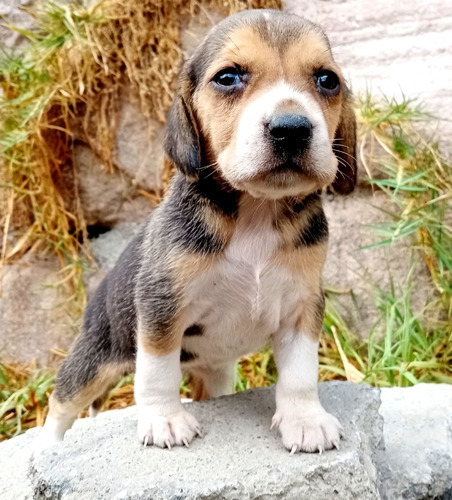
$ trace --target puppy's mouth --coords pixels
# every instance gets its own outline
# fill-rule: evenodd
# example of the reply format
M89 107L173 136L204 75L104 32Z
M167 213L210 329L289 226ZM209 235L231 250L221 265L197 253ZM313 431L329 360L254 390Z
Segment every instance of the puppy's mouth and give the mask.
M267 171L259 174L248 180L240 182L237 186L240 189L248 192L253 196L260 198L267 198L276 199L290 196L305 195L319 189L319 180L314 176L310 175L299 165L292 161L288 161L283 163L278 164Z
M304 162L297 162L293 159L289 159L277 164L271 169L270 173L265 175L289 173L302 174L309 175L309 173Z
M254 175L246 179L237 180L234 187L242 191L246 191L255 197L260 198L280 199L281 198L301 195L305 196L326 186L333 182L335 173L335 169L321 169L306 156L300 157L292 158L273 158L269 161Z
M276 184L280 183L283 185L286 183L301 183L310 178L315 181L317 181L318 175L316 174L316 170L305 155L295 157L287 155L278 155L266 163L265 167L250 180L254 182Z

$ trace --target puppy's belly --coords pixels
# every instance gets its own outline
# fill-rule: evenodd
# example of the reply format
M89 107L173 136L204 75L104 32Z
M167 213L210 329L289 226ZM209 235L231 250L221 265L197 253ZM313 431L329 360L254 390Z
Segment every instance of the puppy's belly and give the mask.
M271 335L284 328L293 328L303 295L303 288L299 278L297 279L284 269L274 266L255 266L242 262L226 262L194 280L189 288L185 328L190 329L194 324L197 335L184 335L183 347L189 354L189 363L195 365L210 365L237 358L248 353L257 351L270 341Z

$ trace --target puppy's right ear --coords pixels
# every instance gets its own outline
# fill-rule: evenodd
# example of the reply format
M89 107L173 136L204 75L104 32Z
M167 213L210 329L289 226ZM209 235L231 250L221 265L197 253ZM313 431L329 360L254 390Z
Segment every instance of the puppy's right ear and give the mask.
M332 187L335 192L341 194L348 194L352 192L357 182L356 138L356 119L353 104L348 88L342 105L340 121L336 131L333 147L335 154L338 159L338 170L334 181Z
M166 153L179 170L188 177L194 180L198 178L199 167L201 166L201 151L199 134L196 119L193 112L190 84L187 77L181 74L179 81L180 82L168 114L167 119L165 138L164 145Z

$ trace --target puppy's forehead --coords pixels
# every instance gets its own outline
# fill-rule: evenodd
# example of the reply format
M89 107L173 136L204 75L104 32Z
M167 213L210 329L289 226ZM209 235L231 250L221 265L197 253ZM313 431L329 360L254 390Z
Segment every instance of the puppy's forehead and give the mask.
M204 77L211 78L216 70L231 64L248 65L252 66L260 62L266 64L270 70L276 63L301 64L307 67L320 67L333 63L328 39L320 27L299 16L270 10L253 10L239 13L228 18L214 28L208 35L192 59L192 75L198 84Z

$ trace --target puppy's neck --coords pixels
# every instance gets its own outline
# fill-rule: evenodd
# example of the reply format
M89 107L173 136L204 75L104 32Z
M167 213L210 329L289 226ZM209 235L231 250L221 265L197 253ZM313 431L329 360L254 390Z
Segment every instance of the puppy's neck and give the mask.
M233 188L230 184L223 180L215 171L208 170L201 173L199 179L193 182L196 192L203 197L227 217L234 219L238 217L239 202L241 197L241 193Z
M275 220L277 216L277 205L273 200L257 199L246 193L242 193L240 199L239 204L238 215L235 222L234 229L226 250L226 254L229 259L234 260L244 261L254 266L258 272L266 263L272 254L280 244L281 240L280 236L275 227Z
M314 200L318 200L320 193L319 191L306 195L295 196L278 199L257 198L248 193L236 190L228 182L224 180L215 172L209 170L193 183L196 185L196 191L224 213L227 217L238 220L240 211L242 222L244 217L249 216L256 218L255 223L264 216L267 220L271 213L274 221L288 216L292 217L300 212L310 204Z

